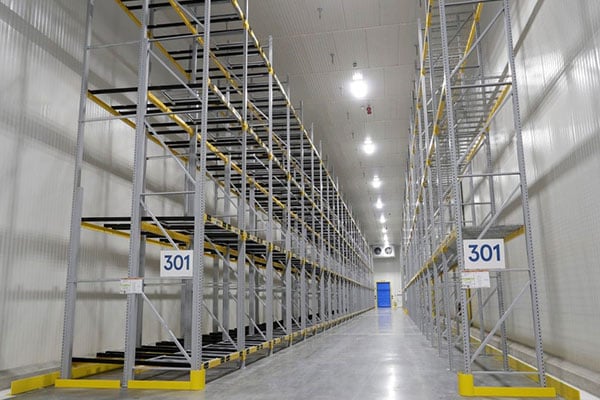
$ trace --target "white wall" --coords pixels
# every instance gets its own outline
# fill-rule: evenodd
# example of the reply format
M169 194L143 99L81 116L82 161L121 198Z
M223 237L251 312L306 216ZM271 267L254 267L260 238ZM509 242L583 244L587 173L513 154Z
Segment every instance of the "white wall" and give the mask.
M598 373L600 369L600 314L598 310L600 282L599 261L600 214L598 204L600 193L600 45L600 2L580 0L513 1L513 17L514 37L517 44L516 63L529 188L534 250L537 269L543 340L545 352ZM497 170L509 171L515 167L512 119L502 115L493 130L492 140L498 153ZM513 340L532 346L531 313L524 302L509 320ZM519 220L520 209L514 205L504 219L508 223ZM515 267L521 266L527 261L521 256L509 256L509 264ZM497 193L505 197L512 188L505 184ZM509 244L509 255L511 247L523 246L521 238ZM506 51L498 46L487 58L493 61L495 52ZM514 296L519 288L514 286L507 289ZM598 392L600 387L587 389Z
M2 190L0 196L0 370L58 362L60 355L67 253L72 195L75 146L86 1L53 0L16 1L0 0L0 186ZM86 150L83 174L85 216L128 216L131 206L130 200L133 150L133 131L118 121L89 124L86 133ZM123 347L125 298L118 294L118 285L114 283L80 284L77 308L75 355L86 355L99 350ZM127 275L128 241L88 231L82 231L80 279L114 279ZM94 59L90 80L93 87L135 82L134 67L127 63L118 52L106 53ZM108 41L117 36L135 38L132 24L124 18L98 25L94 37L95 43ZM161 288L150 289L150 297L157 299L157 307L174 326L178 323L172 291ZM165 337L155 320L144 321L145 333L148 341ZM154 204L164 212L182 207L174 201ZM168 184L166 176L160 175L150 180L149 186L164 187ZM106 6L115 6L114 2L97 2L97 17L102 18ZM157 249L148 248L148 263L158 265ZM107 115L90 104L88 118Z
M600 100L600 3L595 1L568 1L543 1L519 52L517 59L521 87L522 115L526 147L536 256L540 279L540 297L542 301L542 317L545 348L547 352L588 368L600 373L600 314L598 310L600 282L599 266L600 250L596 239L600 236L600 216L598 204L600 193L600 120L598 116ZM516 13L518 26L523 26L533 6L520 2L522 9Z
M397 305L401 307L401 300L402 284L400 270L400 260L398 252L399 248L395 245L395 251L396 257L392 258L374 258L374 282L390 282L391 292L395 301L397 301Z
M2 92L0 99L0 214L0 370L29 364L46 362L58 359L61 329L63 296L65 281L65 259L67 251L73 169L72 161L74 149L79 80L77 69L80 65L82 26L78 23L67 23L71 17L70 13L53 2L29 2L41 8L39 15L23 2L1 1L0 6L0 85ZM80 19L81 11L73 10Z

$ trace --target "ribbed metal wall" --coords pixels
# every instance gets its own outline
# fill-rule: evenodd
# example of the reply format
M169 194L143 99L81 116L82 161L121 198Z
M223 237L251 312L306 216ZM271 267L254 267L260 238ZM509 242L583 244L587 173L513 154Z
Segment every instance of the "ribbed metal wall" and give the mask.
M73 181L74 157L86 2L34 0L24 1L0 0L0 177L1 192L0 197L0 370L58 362L60 356L67 252ZM86 132L86 149L83 179L86 184L84 215L128 215L131 205L130 199L133 149L133 131L118 121L88 124ZM74 344L77 354L89 354L107 348L122 348L123 327L121 322L125 307L125 296L118 294L118 283L97 284L82 284L77 309L77 338L84 338ZM85 231L83 235L80 279L98 279L126 276L128 241L107 236L102 242L88 240L98 233ZM104 81L130 84L135 81L135 62L129 68L116 70L114 59L126 54L106 51L97 55L91 75L91 85ZM96 42L103 42L129 28L135 40L135 33L127 19L123 24L107 15L106 2L96 2L99 19L113 23L97 29ZM159 300L159 310L169 320L179 313L169 313L171 293L164 288L150 296ZM158 325L149 320L144 330L150 340L164 337ZM104 116L98 107L89 105L88 118ZM149 249L148 262L158 265L157 249ZM164 187L170 183L162 175L149 184ZM181 205L164 203L166 209Z
M55 2L39 1L3 1L0 5L0 85L2 94L0 98L0 182L2 189L0 201L0 370L31 364L47 362L58 359L61 328L65 262L68 240L68 226L72 180L71 155L74 149L74 134L78 92L79 39L82 34L82 25L72 23L70 12L76 12L79 19L83 18L81 10L67 10L58 6Z
M600 3L595 1L575 1L547 0L514 3L513 19L521 112L526 156L535 251L542 315L544 349L549 356L556 356L600 374L600 310L600 276L598 265L600 258L600 214L598 204L600 193L600 117ZM502 160L513 160L512 125L510 121L507 125L497 124L494 138L504 154L500 155L498 170L508 171L515 166ZM531 320L525 311L515 315L509 322L519 333L511 339L531 345ZM507 223L522 210L513 207L506 219ZM512 258L508 261L514 266L525 265L525 260ZM512 187L500 187L500 196L507 196ZM494 60L493 48L488 58ZM521 307L530 307L525 300ZM513 286L513 295L519 289Z

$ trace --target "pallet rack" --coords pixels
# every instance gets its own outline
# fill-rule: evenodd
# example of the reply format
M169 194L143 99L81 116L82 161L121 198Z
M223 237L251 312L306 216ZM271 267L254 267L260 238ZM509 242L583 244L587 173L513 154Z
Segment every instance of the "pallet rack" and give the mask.
M114 0L138 30L139 40L114 43L92 43L94 0L89 0L82 81L64 325L61 377L55 384L62 387L92 387L178 389L202 389L206 370L232 360L243 366L248 355L263 350L270 354L276 345L287 344L345 320L373 307L372 262L368 245L349 208L343 200L335 177L329 172L310 130L303 125L301 113L292 105L289 88L277 76L272 67L273 49L271 38L264 48L249 25L249 1ZM73 354L78 277L79 254L82 228L129 239L128 278L144 278L144 285L173 285L174 281L156 276L157 266L147 264L145 257L147 245L193 250L193 277L176 281L181 310L179 327L170 327L146 292L127 294L124 349L99 353L94 357ZM131 215L85 216L82 175L85 129L90 123L118 119L135 130ZM99 49L117 48L138 45L137 86L91 87L88 78L93 66L90 55ZM122 379L73 379L72 362L106 363L123 368ZM151 314L169 334L170 341L144 346L143 322ZM158 173L170 176L170 184L163 188L149 187L148 178ZM100 118L89 118L86 109L94 103L108 114ZM189 380L172 379L171 371L189 373ZM102 283L118 282L123 276L102 279ZM162 371L168 380L149 378Z
M459 394L470 396L554 397L555 390L546 386L529 206L514 57L509 0L474 1L430 0L426 3L424 27L419 21L419 59L413 95L414 103L412 116L403 232L403 254L404 304L409 314L441 356L445 354L451 369L455 368L457 349L462 352L462 367L459 373ZM507 268L490 270L491 287L469 289L463 284L466 273L463 242L468 239L492 239L502 239L506 244ZM534 367L526 370L515 364L509 354L509 341L518 308L518 323L530 322L531 344L535 349ZM492 375L500 382L499 386L481 386L481 378ZM520 375L532 378L531 384L521 382Z

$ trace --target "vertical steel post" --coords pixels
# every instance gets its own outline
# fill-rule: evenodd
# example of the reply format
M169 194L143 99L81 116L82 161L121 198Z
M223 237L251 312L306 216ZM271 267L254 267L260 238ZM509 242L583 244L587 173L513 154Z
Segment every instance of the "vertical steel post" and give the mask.
M219 313L219 265L220 261L218 256L213 258L212 271L213 274L212 279L212 284L213 288L212 295L212 312L214 316L218 317ZM219 328L219 321L213 318L212 323L212 332L217 332Z
M223 328L222 339L226 341L230 325L230 285L231 269L230 246L228 245L225 250L223 265L222 280L223 287L222 292L222 324ZM232 199L231 196L231 162L227 162L225 166L224 198L224 221L229 224L231 223L231 218L230 216Z
M149 14L149 0L144 0L142 7L140 34L137 98L135 142L133 175L132 192L131 228L128 267L128 278L140 277L141 218L143 213L142 206L142 194L144 190L144 167L146 160L146 148L147 144L146 129L147 92L149 73L149 56L150 44L147 30ZM140 298L140 294L127 294L124 364L123 375L121 383L121 387L127 387L128 381L133 379L133 369L135 365L136 346L138 326L137 319Z
M301 329L305 329L307 325L307 318L308 314L307 309L307 294L306 271L306 258L307 234L305 216L305 198L306 194L305 177L304 131L301 128L300 133L300 148L301 190L301 197L300 195L301 207L300 221L301 227L300 252L301 259L300 282L300 317Z
M185 196L184 201L185 215L194 217L194 201L197 175L197 171L199 166L198 157L198 144L197 135L199 130L197 124L193 128L193 135L189 138L187 170L193 181L190 181L186 174L184 177L185 189L191 193ZM182 279L181 306L181 313L180 322L182 335L184 339L184 345L188 350L191 349L192 336L192 313L193 291L193 279ZM190 76L189 83L197 83L197 75L198 54L199 44L195 39L191 46L191 57L189 65L191 71ZM195 116L197 119L201 119L201 108ZM196 107L203 107L201 105Z
M266 272L266 285L265 289L266 303L265 311L266 333L266 339L269 341L273 339L273 277L274 273L273 266L273 243L274 239L273 230L273 169L273 71L272 67L273 53L273 45L272 36L269 36L268 43L268 116L268 191L267 230L266 237L268 244L266 259L267 259Z
M237 317L236 321L237 333L237 343L238 351L244 350L245 346L245 324L246 284L245 280L246 250L246 206L247 184L247 138L249 129L248 120L248 106L249 102L248 93L248 45L249 39L248 28L244 28L243 59L243 97L242 124L241 175L240 192L238 200L238 227L240 231L238 242L237 275ZM244 22L248 22L249 0L245 0L245 7ZM245 360L242 359L242 368L245 364Z
M222 339L227 340L228 339L227 335L229 334L230 324L230 303L230 292L231 278L230 280L231 273L230 269L232 269L231 264L231 250L230 246L226 246L224 256L225 261L223 263L223 281L222 304L222 324L223 328Z
M326 277L325 252L325 236L324 221L325 217L324 202L323 169L323 163L322 159L323 155L322 150L322 144L319 142L319 153L320 157L319 164L319 186L320 228L320 253L319 258L320 272L320 303L319 314L322 321L327 319L325 312L325 281Z
M327 259L328 269L327 292L327 301L328 319L331 320L333 319L333 283L332 281L333 277L332 273L335 269L335 261L332 257L332 245L334 245L332 238L332 223L331 204L330 181L329 176L327 176L326 183L326 194L327 214L328 222L327 227L328 249L328 255Z
M137 324L138 328L136 338L136 347L142 345L143 331L143 318L144 304L141 300L138 307L137 320ZM146 235L142 234L140 238L140 244L139 267L139 276L145 276L145 266L146 244ZM144 169L143 176L145 177L146 170Z
M191 370L200 370L202 366L202 323L204 267L204 239L205 227L204 223L205 213L205 185L206 168L209 104L208 99L209 85L210 35L211 1L206 1L204 12L204 35L202 71L202 104L200 150L200 171L196 176L194 195L194 228L193 247L194 265L192 281L193 288L192 301L192 329L191 334L192 338L191 353L192 362Z
M317 253L316 233L315 210L316 188L314 178L315 180L315 172L314 168L315 158L314 135L314 125L311 123L311 136L310 140L311 148L310 154L311 192L311 251L311 256L312 266L310 286L310 309L312 317L311 322L314 326L317 322L317 288L316 284L317 278L317 268L316 266L318 262Z
M256 267L249 262L248 279L248 314L250 322L248 327L249 335L253 335L256 333L255 326L257 316L256 307L256 294L257 284L256 286L257 274ZM254 185L250 185L249 190L249 220L247 228L251 234L256 234L257 225L256 224L256 208L255 189Z
M516 147L522 200L522 209L525 232L525 244L529 270L530 292L530 296L532 311L538 374L540 386L545 387L546 383L545 367L543 359L544 355L542 343L542 336L540 318L539 300L537 292L537 280L535 266L534 253L532 241L531 219L529 207L529 199L523 141L517 78L514 55L514 46L513 42L509 0L503 0L504 14L504 26L507 42L508 64L512 87L513 126L515 130Z
M213 290L212 293L212 312L214 316L218 318L219 314L219 296L220 272L219 274L221 258L216 256L213 259L212 274L213 272L212 281ZM218 204L219 190L218 185L214 185L214 202L215 210L218 209ZM212 319L212 332L218 332L219 326L219 321L216 319Z
M286 231L285 244L286 258L285 279L285 319L284 323L287 335L292 334L292 298L293 294L292 289L292 262L291 258L292 246L291 238L292 234L291 218L292 214L291 204L292 200L291 195L291 133L291 118L290 114L291 110L291 99L286 106L286 167L287 171L286 206ZM287 88L288 98L291 98L289 83L289 76L287 79Z

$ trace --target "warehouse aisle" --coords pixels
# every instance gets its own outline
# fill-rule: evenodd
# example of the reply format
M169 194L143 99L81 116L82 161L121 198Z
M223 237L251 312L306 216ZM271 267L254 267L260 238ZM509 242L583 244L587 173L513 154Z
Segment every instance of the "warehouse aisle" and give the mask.
M207 390L207 398L240 399L345 399L349 400L382 399L409 399L413 400L428 399L461 399L456 393L456 375L447 370L445 360L438 358L435 350L429 347L424 337L402 310L381 309L371 311L339 327L291 348L262 364L225 378ZM248 391L241 395L244 388Z
M246 400L293 399L343 399L347 400L388 399L461 399L456 393L456 373L447 370L445 359L438 358L436 350L431 348L409 318L400 310L382 309L370 311L344 324L253 364L241 371L237 371L208 383L205 392L116 391L112 390L48 389L16 397L20 399L78 399L82 398L99 399L242 399Z

